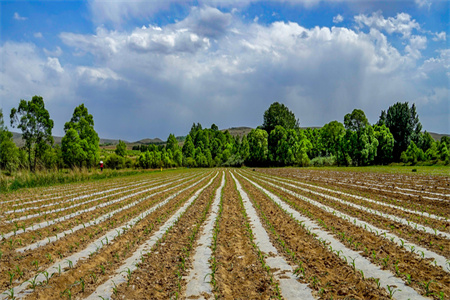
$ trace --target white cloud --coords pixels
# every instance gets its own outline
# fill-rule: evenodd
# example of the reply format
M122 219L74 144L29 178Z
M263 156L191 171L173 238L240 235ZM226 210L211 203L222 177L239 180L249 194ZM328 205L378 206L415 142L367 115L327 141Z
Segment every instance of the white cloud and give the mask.
M338 14L337 16L333 17L333 23L337 23L335 24L343 22L344 18L342 15Z
M409 37L414 29L419 30L420 26L409 14L405 13L399 13L394 17L388 17L386 20L380 11L369 16L362 14L358 15L354 17L355 21L359 24L360 28L364 25L371 28L375 28L379 30L384 31L390 34L395 33L400 33L405 38Z
M148 19L156 13L162 11L169 10L172 4L190 6L188 5L196 4L200 7L208 7L227 8L231 9L231 13L234 14L240 9L260 0L230 0L226 1L220 0L204 0L196 1L190 0L186 1L176 0L154 1L134 1L112 0L108 1L100 0L89 0L89 8L92 15L92 19L95 24L111 24L116 27L122 25L128 20L135 18ZM323 0L275 0L279 2L285 2L294 5L301 5L307 8L314 7ZM346 1L344 0L336 0L339 1Z
M434 33L435 37L433 37L433 41L446 41L446 33L447 32L443 31L439 33Z
M59 73L65 72L64 71L64 70L61 66L58 58L54 58L48 57L46 66L55 71Z
M20 99L41 93L56 104L56 99L69 100L72 105L57 104L65 109L69 119L75 105L84 102L94 116L100 136L136 140L141 138L158 136L164 139L171 132L184 135L193 122L200 122L205 126L215 123L222 128L234 126L256 126L262 123L262 114L273 101L286 103L305 126L320 126L333 120L342 120L344 115L356 107L362 108L371 122L376 122L381 110L398 101L417 101L421 105L420 116L425 129L440 128L444 117L433 119L432 114L426 107L427 101L444 112L446 104L444 97L448 81L450 51L441 51L436 58L422 58L421 52L427 45L427 38L402 28L386 30L389 26L373 26L366 32L343 27L320 27L306 28L297 23L275 22L269 25L240 21L237 16L225 13L215 8L203 7L190 10L189 16L176 23L159 27L145 26L129 31L98 28L95 34L62 33L59 38L77 55L88 54L90 64L71 66L45 50L46 56L40 58L38 49L30 44L5 44L1 49L5 64L2 74L5 83L0 92L3 99ZM388 41L389 32L404 32L406 46L403 50ZM59 122L60 129L66 120ZM419 67L421 59L426 61Z
M43 36L41 32L37 32L32 35L36 38L43 38Z
M421 57L421 53L420 50L426 49L427 43L427 38L424 36L412 36L410 39L410 44L405 47L405 51L410 54L411 57L415 59L419 59Z
M79 79L83 81L87 81L91 84L98 84L108 80L121 80L121 77L118 75L113 71L108 68L96 68L80 66L76 68L76 73Z
M431 5L432 4L430 0L415 0L416 6L417 4L419 8L426 7L429 9L430 9Z
M43 49L44 53L48 56L57 57L61 56L63 52L61 48L58 45L54 51L48 50L45 48Z
M29 19L26 17L20 16L19 13L15 12L13 16L14 19L19 21L23 21Z
M332 120L341 118L354 107L364 107L371 120L376 121L380 111L400 99L411 100L421 95L410 79L416 68L416 61L427 42L426 37L410 35L407 54L403 56L399 50L390 44L382 29L373 28L367 33L336 27L331 28L323 27L305 28L296 23L276 22L267 26L256 23L244 24L231 15L223 13L216 8L193 8L191 14L177 23L161 27L148 27L136 28L131 33L100 28L94 36L64 33L60 36L65 43L77 50L91 53L98 58L96 72L86 69L78 69L79 78L91 78L83 84L95 87L94 83L112 79L127 78L126 94L134 94L131 107L139 108L138 115L147 112L152 120L151 126L159 127L158 122L168 122L174 130L183 130L193 122L214 122L236 126L247 120L247 125L255 126L259 124L261 115L272 101L288 101L303 124L321 125ZM397 29L385 30L392 32L409 32L401 27L403 15L398 15ZM121 109L131 114L130 107ZM164 114L165 109L172 111L170 115ZM307 105L308 113L303 112Z

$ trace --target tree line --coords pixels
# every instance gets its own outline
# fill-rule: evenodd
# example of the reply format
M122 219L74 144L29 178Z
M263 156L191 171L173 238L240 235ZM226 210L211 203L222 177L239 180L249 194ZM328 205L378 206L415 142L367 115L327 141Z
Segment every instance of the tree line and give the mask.
M181 166L192 167L236 166L320 166L325 165L356 166L388 164L394 162L401 162L415 164L421 161L427 161L433 164L441 162L449 165L450 157L449 153L450 137L444 137L436 142L428 132L423 132L415 106L398 102L381 112L378 122L371 125L362 110L356 109L344 116L344 122L333 121L320 128L300 128L299 121L292 112L283 104L275 102L264 113L263 124L242 137L232 135L227 131L223 132L213 123L210 128L203 128L200 123L193 124L181 147L175 135L170 134L165 145L142 145L133 147L134 155L130 155L124 142L120 140L115 150L104 158L106 167L115 169L124 168L164 168ZM64 126L65 133L60 146L54 143L52 136L53 123L41 96L34 96L30 101L20 100L19 106L10 110L11 127L21 129L25 145L21 148L16 147L3 119L3 113L0 109L0 167L11 173L19 169L28 169L34 172L38 169L89 168L97 166L100 160L99 137L94 128L94 119L83 103L75 108L72 117Z

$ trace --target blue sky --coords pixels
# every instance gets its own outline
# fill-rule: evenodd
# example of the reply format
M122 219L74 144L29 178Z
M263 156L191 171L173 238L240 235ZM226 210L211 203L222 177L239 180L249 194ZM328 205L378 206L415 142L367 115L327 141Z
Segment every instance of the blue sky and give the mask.
M130 141L156 137L164 139L171 133L185 136L193 122L200 122L205 128L214 123L221 128L244 126L255 127L261 124L264 111L275 101L285 103L300 120L301 126L321 126L333 120L343 121L344 115L356 108L363 109L372 124L377 121L381 111L398 101L416 104L424 130L441 133L450 133L450 2L422 0L402 1L346 1L294 0L272 1L232 0L178 1L93 1L1 1L0 72L0 100L7 122L10 109L18 105L20 99L30 100L33 95L42 95L55 125L52 134L63 136L63 124L69 120L75 107L83 102L93 115L97 132L104 138L118 138Z

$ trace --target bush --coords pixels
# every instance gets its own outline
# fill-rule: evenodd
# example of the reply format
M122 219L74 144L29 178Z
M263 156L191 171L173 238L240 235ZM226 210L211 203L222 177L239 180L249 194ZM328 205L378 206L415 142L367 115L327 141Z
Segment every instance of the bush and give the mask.
M317 157L311 160L310 159L309 165L312 166L319 167L328 166L332 166L336 164L336 157L334 156L329 156L325 157Z

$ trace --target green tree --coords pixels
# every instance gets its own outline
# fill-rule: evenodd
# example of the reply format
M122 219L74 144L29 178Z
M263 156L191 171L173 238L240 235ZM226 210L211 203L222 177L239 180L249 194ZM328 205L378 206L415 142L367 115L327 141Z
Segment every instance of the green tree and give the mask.
M248 141L249 145L249 155L248 160L249 164L254 165L263 165L267 163L268 153L268 135L267 131L260 129L252 129L247 136Z
M183 157L182 152L180 149L177 149L173 154L173 160L176 166L182 166L182 161Z
M425 155L426 159L429 160L435 161L436 160L439 158L439 151L438 146L439 148L439 142L433 142L431 146L426 150Z
M415 164L419 161L421 161L425 160L425 155L422 150L423 149L418 148L415 143L411 141L406 151L401 152L401 160L405 163L409 162L413 164Z
M375 137L378 141L377 154L375 161L379 164L387 164L391 162L393 158L394 138L387 127L384 125L375 125L374 128Z
M21 99L18 108L12 108L10 116L11 126L15 127L16 125L22 132L22 137L25 141L25 146L27 150L30 170L35 171L37 159L40 158L47 143L53 145L52 129L54 125L54 121L50 119L50 115L48 111L45 107L43 98L39 96L33 96L32 100L28 101ZM34 156L34 161L32 164L32 153Z
M18 168L19 162L19 151L14 142L12 133L8 131L4 123L3 113L0 107L0 169L6 169L10 173L14 172Z
M390 106L386 114L385 124L388 127L394 138L394 146L393 155L394 161L398 161L402 152L406 150L412 140L418 142L421 129L422 129L416 110L415 103L410 108L408 102L402 103L398 102L391 106Z
M211 126L211 130L214 131L218 131L219 129L217 125L213 123Z
M344 115L344 124L347 129L346 138L347 154L351 157L353 165L366 165L372 163L377 153L378 141L375 136L374 129L369 123L363 111L358 109L354 109L351 114Z
M441 160L447 162L447 164L450 158L450 155L448 150L447 145L445 142L441 142L439 146L439 155Z
M342 145L342 141L345 135L345 129L343 124L337 121L333 121L323 126L320 130L322 143L329 154L339 157Z
M166 145L166 150L171 150L173 154L176 150L178 150L179 149L178 142L176 138L173 134L170 134L167 140Z
M302 166L306 166L308 165L310 161L308 156L308 152L310 151L313 146L312 144L307 137L304 130L298 130L296 135L295 136L295 141L291 147L292 147L293 159L294 157L293 163L296 165ZM291 130L289 131L293 131L295 130ZM290 135L294 136L293 134Z
M247 136L244 135L242 139L240 150L240 155L243 161L246 161L248 158L250 154L250 150L248 141Z
M125 142L121 140L119 140L119 142L116 147L115 152L118 156L124 157L126 156L126 152L127 146Z
M65 164L72 168L76 166L80 166L81 168L82 163L86 158L86 153L83 148L82 141L79 136L78 132L73 128L68 128L65 135L62 139L61 144L62 156ZM86 142L84 140L83 144Z
M445 143L448 149L449 147L450 149L450 136L442 136L440 141L441 143Z
M264 116L264 121L261 129L265 130L269 134L277 125L281 126L286 129L297 129L299 126L299 121L295 117L294 113L289 110L285 105L275 102L270 105L269 109L265 111Z
M73 131L70 135L70 140L65 143L62 140L62 145L64 144L71 147L69 153L64 153L67 149L62 146L61 150L62 150L65 163L72 167L76 165L82 167L83 163L88 167L95 166L99 160L99 138L97 133L94 128L94 120L92 115L88 111L88 110L83 103L74 109L73 115L70 121L65 123L64 128L66 135L69 130L72 129L76 131L78 135L78 139L74 138ZM78 161L74 161L73 157L69 158L70 155L74 155L74 148L81 148L83 154L77 154ZM79 145L75 147L73 144L76 139L78 141ZM66 136L62 139L66 138Z
M357 132L362 130L366 128L369 124L368 120L363 111L359 109L355 109L350 113L345 115L344 120L344 125L346 129L349 129Z
M430 148L435 141L431 134L426 131L422 134L422 142L421 149L425 152Z
M195 149L194 145L192 141L191 135L188 135L183 145L182 150L183 156L187 158L189 157L194 158L195 153Z

